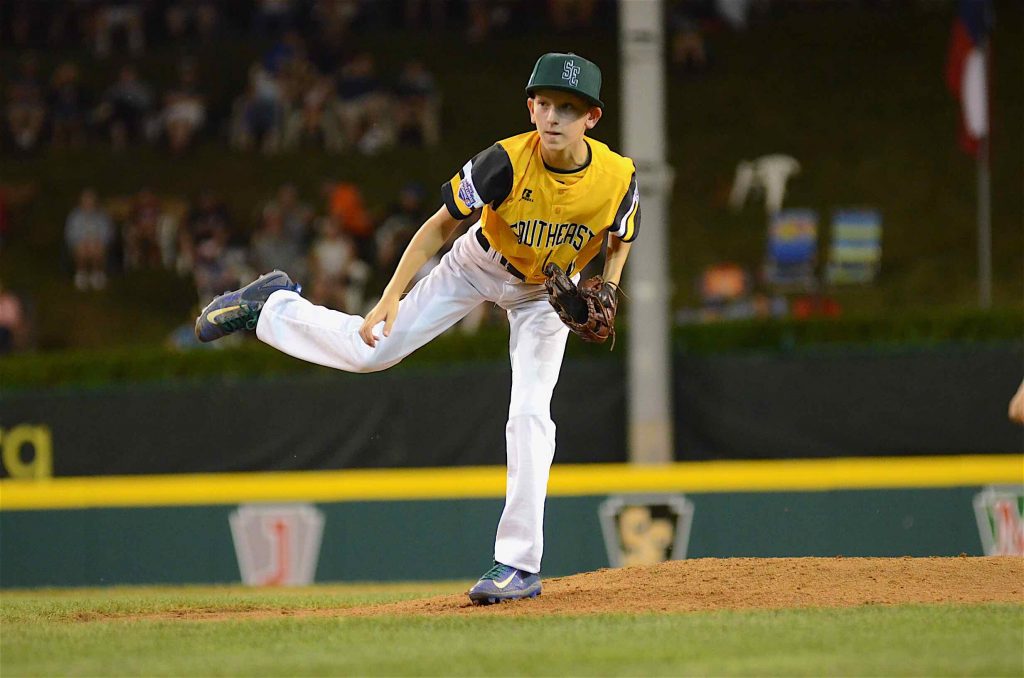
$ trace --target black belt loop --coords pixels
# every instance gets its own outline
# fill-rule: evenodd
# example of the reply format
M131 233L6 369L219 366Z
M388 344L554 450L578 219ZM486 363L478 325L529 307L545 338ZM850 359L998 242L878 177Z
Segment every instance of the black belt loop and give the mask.
M499 263L511 274L520 280L525 282L526 276L520 272L513 266L509 263L507 259L499 254ZM491 251L491 246L481 228L476 231L476 238L485 253Z

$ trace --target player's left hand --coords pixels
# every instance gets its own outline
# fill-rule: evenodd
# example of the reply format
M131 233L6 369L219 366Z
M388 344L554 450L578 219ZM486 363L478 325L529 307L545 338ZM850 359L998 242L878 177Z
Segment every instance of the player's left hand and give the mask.
M614 326L618 300L618 285L605 281L598 275L583 281L578 287L555 263L548 263L543 270L546 277L545 285L549 301L567 327L585 341L595 343L603 343L610 336L614 338Z
M373 328L382 321L384 322L383 337L389 336L399 311L399 298L391 299L384 296L366 316L359 330L359 335L368 346L375 348L377 342L381 339L373 333Z

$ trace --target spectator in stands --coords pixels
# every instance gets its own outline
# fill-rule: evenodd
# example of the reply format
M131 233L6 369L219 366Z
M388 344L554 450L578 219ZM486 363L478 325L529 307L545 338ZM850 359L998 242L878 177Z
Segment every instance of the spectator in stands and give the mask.
M238 280L251 274L245 264L246 249L230 245L231 235L230 218L226 208L213 191L206 189L201 192L195 205L186 218L185 227L180 233L179 270L184 272L191 270L200 302L204 306L212 297L238 285Z
M144 20L143 12L144 6L133 0L125 0L117 2L108 2L101 5L95 14L95 48L97 56L106 57L110 55L112 44L113 32L118 29L123 29L127 35L128 46L132 54L136 56L142 53L145 47Z
M289 183L282 186L274 199L268 202L267 206L278 210L281 215L285 232L289 238L303 246L307 245L311 235L309 229L313 211L310 206L299 199L298 191L294 184Z
M176 154L183 152L190 144L197 130L203 125L206 115L206 108L204 99L198 88L198 81L195 62L185 61L179 67L179 83L169 90L165 96L162 117L170 150Z
M5 287L0 280L0 355L7 354L25 346L29 332L28 320L24 305L18 295Z
M403 143L436 147L440 141L440 97L433 74L428 71L421 61L412 60L405 65L399 78L396 89L397 100L395 114L398 140Z
M353 23L358 21L369 3L365 3L358 0L317 0L313 3L312 12L312 17L318 30L332 35L341 36L348 35Z
M177 0L169 5L165 12L166 27L169 37L176 42L181 42L189 33L190 24L200 41L207 44L211 43L216 34L220 18L217 4L211 0Z
M21 58L17 75L11 78L7 90L7 100L6 114L10 134L16 147L24 151L31 151L37 146L46 118L46 107L44 90L38 74L39 68L38 61L34 55L29 54Z
M363 312L366 285L371 273L371 267L358 258L356 245L343 231L337 217L324 217L319 222L320 235L311 248L309 262L311 277L311 301L350 313L359 313Z
M122 149L130 141L143 139L146 129L146 125L153 106L153 97L151 87L139 79L137 71L133 65L126 65L120 69L117 81L107 90L97 116L102 121L106 122L114 149Z
M333 80L326 76L314 76L309 83L304 83L297 93L287 120L284 139L284 147L291 148L304 144L334 152L343 150L345 143L339 124L339 118Z
M725 22L732 29L738 31L744 31L748 27L749 17L752 10L756 8L754 0L715 0L714 4L714 8L719 18ZM759 11L765 11L767 3L757 3Z
M389 100L377 75L374 57L366 52L362 52L349 61L342 69L337 86L339 100L338 109L346 140L364 154L371 155L394 144L394 133L389 113Z
M292 0L256 0L256 7L253 17L253 23L256 33L263 36L270 36L277 35L291 26L294 20L294 9Z
M373 260L368 256L372 247L373 225L371 218L365 207L361 192L357 186L349 182L342 182L332 183L328 182L324 186L328 207L328 216L335 218L342 230L355 241L361 259Z
M447 11L451 3L446 0L404 0L402 13L405 27L416 30L426 30L439 31L444 28L447 18Z
M305 41L300 33L295 30L288 30L267 50L262 59L262 64L265 69L276 76L281 76L293 61L304 61L306 57Z
M114 237L114 228L111 218L99 204L96 192L90 188L81 193L79 204L70 213L67 219L65 229L65 239L75 265L74 281L77 289L84 290L90 287L99 290L106 286L109 253Z
M336 19L334 9L321 10L324 3L318 2L314 9L314 15L317 19L315 32L309 37L308 44L309 58L319 73L333 77L341 66L352 56L351 52L350 19ZM326 12L331 19L321 16L321 11ZM338 5L332 2L327 4Z
M87 28L94 23L92 16L96 12L91 2L43 2L39 0L9 0L0 3L0 41L9 41L0 45L21 50L29 48L33 43L38 44L44 42L48 47L64 48L77 46L73 39L78 34L85 34Z
M193 279L200 303L205 306L213 297L237 286L240 278L238 270L231 262L228 256L227 242L218 238L203 240L194 250L193 269Z
M470 43L477 44L484 42L492 32L496 31L500 34L509 26L515 13L514 0L466 0L469 24L467 38Z
M248 88L245 94L236 101L232 125L232 143L235 148L245 150L257 146L266 152L273 152L279 147L284 107L283 91L277 78L260 64L254 64L250 67Z
M39 8L38 4L32 3L25 0L18 2L8 2L5 9L11 13L9 17L10 23L10 42L13 47L23 49L28 47L32 39L33 28Z
M307 57L304 42L295 31L290 31L276 48L265 57L264 64L268 71L276 73L282 91L285 111L283 145L287 148L293 148L300 143L307 143L317 147L328 145L331 150L340 150L342 146L335 104L334 85L331 78L320 75Z
M401 189L397 202L375 232L375 244L377 268L384 278L389 278L394 271L402 254L414 234L425 218L423 207L425 192L421 185L411 182Z
M90 26L93 9L89 3L77 2L60 2L58 3L46 3L45 14L47 15L46 40L47 46L59 48L78 47L78 38L86 35Z
M294 240L285 230L284 221L281 211L277 207L268 205L263 211L261 225L253 235L250 244L250 258L257 271L266 272L277 269L287 271L294 279L301 280L305 279L305 270L304 253L301 241Z
M230 235L230 224L228 212L212 190L206 189L201 192L195 204L186 217L185 226L179 233L179 255L178 268L180 272L190 271L199 259L200 249L205 247L205 258L209 260L218 258L221 252L227 245Z
M695 10L692 5L684 4L677 6L671 10L669 20L671 33L669 38L671 67L676 74L696 74L704 72L708 65L708 57L703 32L699 21L696 17L699 7Z
M159 198L149 188L143 188L135 197L124 229L124 247L125 265L127 269L159 268L163 261L159 230L161 221L164 216Z
M0 250L6 240L14 231L15 224L12 212L15 207L29 202L34 198L38 190L38 183L33 181L18 183L8 183L0 182Z
M80 146L84 142L86 125L86 112L89 107L88 95L80 82L78 65L72 62L64 62L55 70L51 83L50 94L51 124L51 136L53 147Z
M592 27L595 4L595 0L548 0L548 11L551 24L558 32L565 33L587 31Z

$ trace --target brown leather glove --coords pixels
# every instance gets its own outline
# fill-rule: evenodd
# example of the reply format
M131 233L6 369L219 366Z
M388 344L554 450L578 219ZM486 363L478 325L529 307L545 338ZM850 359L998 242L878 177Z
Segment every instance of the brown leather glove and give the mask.
M618 289L616 285L605 281L599 276L592 277L576 286L558 265L548 262L542 271L546 277L545 284L549 301L565 324L584 341L595 343L602 343L615 333L614 324L617 307Z

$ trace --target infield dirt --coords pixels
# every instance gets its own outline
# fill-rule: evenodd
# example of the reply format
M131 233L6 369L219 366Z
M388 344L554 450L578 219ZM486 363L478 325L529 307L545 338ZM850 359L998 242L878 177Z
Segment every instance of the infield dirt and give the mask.
M875 605L965 603L1024 603L1024 559L1015 557L903 558L752 558L680 560L656 565L609 569L543 581L543 594L538 598L482 608L470 606L465 596L452 595L348 609L339 613L347 615L432 615L461 614L537 615L707 611L723 609L763 609Z
M853 607L866 605L1024 603L1024 557L899 558L834 558L767 558L699 559L666 562L658 565L608 569L543 581L543 593L539 598L483 607L471 605L464 594L451 594L404 601L365 605L243 609L190 607L148 614L85 612L74 615L74 621L157 619L161 620L210 621L296 617L442 616L447 615L581 615L627 613L673 613L720 610Z

